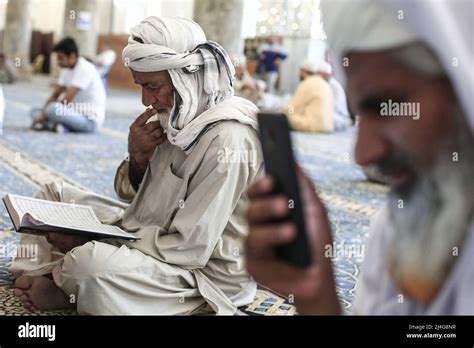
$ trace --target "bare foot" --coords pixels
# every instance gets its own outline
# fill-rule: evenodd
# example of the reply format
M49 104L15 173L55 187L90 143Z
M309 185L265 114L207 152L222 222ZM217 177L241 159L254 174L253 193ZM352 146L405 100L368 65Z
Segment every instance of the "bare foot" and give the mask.
M20 300L26 309L33 311L40 310L53 310L75 308L74 304L69 302L68 296L59 288L55 285L53 281L47 277L43 276L34 277L30 276L22 276L16 279L14 293Z

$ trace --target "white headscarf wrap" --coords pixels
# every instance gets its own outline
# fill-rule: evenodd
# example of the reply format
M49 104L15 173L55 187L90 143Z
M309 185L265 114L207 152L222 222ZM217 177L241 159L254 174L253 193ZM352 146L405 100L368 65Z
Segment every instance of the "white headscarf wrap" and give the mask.
M349 1L339 0L322 0L321 5L323 26L328 38L329 49L334 57L335 69L340 81L345 81L344 71L342 67L343 55L350 51L379 51L394 48L417 41L421 41L431 48L443 65L446 74L450 78L472 130L474 130L474 46L472 28L474 9L474 2L470 0L354 0Z
M181 18L163 17L148 17L131 29L131 34L128 40L128 44L123 51L122 56L125 65L129 66L133 71L143 72L168 71L175 89L174 104L166 128L169 141L173 144L180 147L188 153L203 134L217 123L226 120L236 120L257 129L256 115L258 108L250 102L242 98L234 97L233 85L235 72L233 65L227 53L217 42L207 41L205 34L199 25L193 21Z

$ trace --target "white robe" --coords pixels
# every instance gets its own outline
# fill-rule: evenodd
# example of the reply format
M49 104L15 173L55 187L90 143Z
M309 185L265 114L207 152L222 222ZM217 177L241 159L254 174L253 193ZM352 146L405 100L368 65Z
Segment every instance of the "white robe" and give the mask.
M368 315L472 315L474 311L474 299L472 291L474 282L474 270L472 258L474 254L474 220L472 221L459 254L458 258L439 293L429 305L425 305L418 303L406 296L400 296L401 292L392 281L387 270L386 258L393 230L390 226L387 209L383 209L374 218L369 232L370 236L367 247L367 252L361 270L353 306L353 314Z

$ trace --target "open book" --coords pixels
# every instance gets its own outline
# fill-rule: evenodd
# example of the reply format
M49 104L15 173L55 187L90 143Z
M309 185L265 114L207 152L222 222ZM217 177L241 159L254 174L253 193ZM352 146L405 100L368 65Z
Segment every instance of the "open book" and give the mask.
M7 194L3 199L5 205L17 232L39 234L43 232L56 232L68 234L73 234L86 235L99 238L121 238L131 240L139 239L135 235L125 232L117 226L102 224L97 217L90 206L81 205L50 201L10 194Z

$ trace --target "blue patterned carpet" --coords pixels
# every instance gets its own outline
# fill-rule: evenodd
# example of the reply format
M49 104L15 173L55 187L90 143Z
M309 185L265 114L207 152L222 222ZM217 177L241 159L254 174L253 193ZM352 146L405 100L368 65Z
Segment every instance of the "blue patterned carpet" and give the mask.
M130 123L143 110L138 93L112 90L109 95L105 128L101 133L92 135L40 133L28 130L30 123L28 114L31 107L42 106L49 93L48 79L36 78L30 83L22 83L4 86L6 109L3 134L0 138L10 146L44 164L54 172L71 179L94 192L116 198L113 188L113 179L116 167L122 160L127 149L127 134ZM386 190L384 186L366 182L365 176L352 160L352 149L355 133L354 129L333 135L293 134L295 150L298 160L310 175L328 208L336 245L363 246L366 240L370 217L384 203ZM346 311L350 311L359 272L360 255L344 255L334 259L338 292L342 304ZM34 183L6 167L0 162L0 191L2 195L8 192L27 195L31 195L37 188ZM12 258L7 251L18 242L18 234L10 232L1 232L0 243L4 246L0 255L0 285L12 285L6 267ZM0 204L0 230L11 230L10 220L3 206Z

